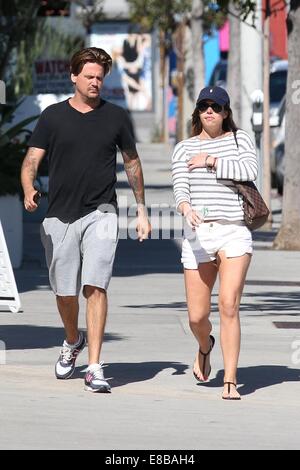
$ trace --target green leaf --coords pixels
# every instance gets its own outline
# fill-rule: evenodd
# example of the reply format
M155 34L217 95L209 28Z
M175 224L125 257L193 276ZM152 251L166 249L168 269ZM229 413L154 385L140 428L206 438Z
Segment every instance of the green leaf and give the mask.
M37 119L38 119L39 115L37 115L25 119L14 126L10 128L1 135L0 136L0 146L1 144L1 140L6 138L11 139L21 134L26 131L26 126Z

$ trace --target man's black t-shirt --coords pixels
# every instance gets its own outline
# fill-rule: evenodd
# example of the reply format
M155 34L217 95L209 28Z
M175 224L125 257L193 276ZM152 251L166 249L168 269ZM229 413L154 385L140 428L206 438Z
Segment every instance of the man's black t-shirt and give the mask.
M95 210L101 205L109 204L117 208L116 187L116 162L117 146L122 150L136 151L131 122L127 113L124 109L102 100L97 108L87 113L82 113L73 108L68 100L63 102L49 106L41 115L28 144L31 147L46 149L49 162L49 204L47 217L56 217L65 222L73 222Z

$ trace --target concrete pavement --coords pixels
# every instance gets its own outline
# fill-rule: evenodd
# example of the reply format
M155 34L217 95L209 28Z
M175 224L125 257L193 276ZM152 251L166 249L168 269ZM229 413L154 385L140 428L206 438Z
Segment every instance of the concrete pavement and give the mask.
M0 365L1 400L0 449L267 449L298 449L300 440L300 292L300 252L281 252L271 250L271 244L279 225L281 199L273 197L274 225L272 232L255 232L255 252L247 280L241 310L243 340L239 371L241 402L228 402L221 400L223 364L219 341L219 324L216 290L213 295L212 321L217 343L212 355L211 381L204 385L196 386L191 368L196 351L196 344L189 330L180 260L179 240L152 240L142 244L131 240L120 240L113 277L109 292L109 314L102 359L108 364L106 371L113 389L111 395L93 395L83 391L83 379L87 356L86 352L79 356L75 377L68 381L59 383L54 377L54 366L64 335L56 310L54 297L49 289L47 273L38 233L38 219L42 214L25 218L25 242L24 265L16 274L24 312L17 315L2 311L0 315L0 339L6 343L6 365ZM143 145L140 152L144 168L148 204L173 204L170 173L170 150L160 145ZM131 194L125 185L126 177L119 166L119 198ZM81 328L85 327L84 304L81 300L82 310L80 320Z

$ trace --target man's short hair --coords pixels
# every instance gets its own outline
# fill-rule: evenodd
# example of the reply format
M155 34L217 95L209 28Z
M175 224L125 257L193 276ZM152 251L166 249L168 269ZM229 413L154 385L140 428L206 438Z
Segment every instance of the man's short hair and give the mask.
M80 74L83 68L86 63L96 63L103 66L104 70L104 74L106 75L110 72L112 65L112 59L110 55L104 50L100 48L94 47L88 47L90 48L85 48L75 53L71 59L70 68L70 72L76 76Z

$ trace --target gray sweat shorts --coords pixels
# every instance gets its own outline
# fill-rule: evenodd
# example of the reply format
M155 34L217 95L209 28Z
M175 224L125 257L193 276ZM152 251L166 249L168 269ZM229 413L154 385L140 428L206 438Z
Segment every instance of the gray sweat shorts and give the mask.
M72 223L63 223L56 217L45 218L41 226L41 237L45 250L47 264L49 271L49 278L51 287L54 293L59 296L77 296L82 288L87 285L107 290L111 278L118 238L118 221L116 213L107 213L96 210Z

